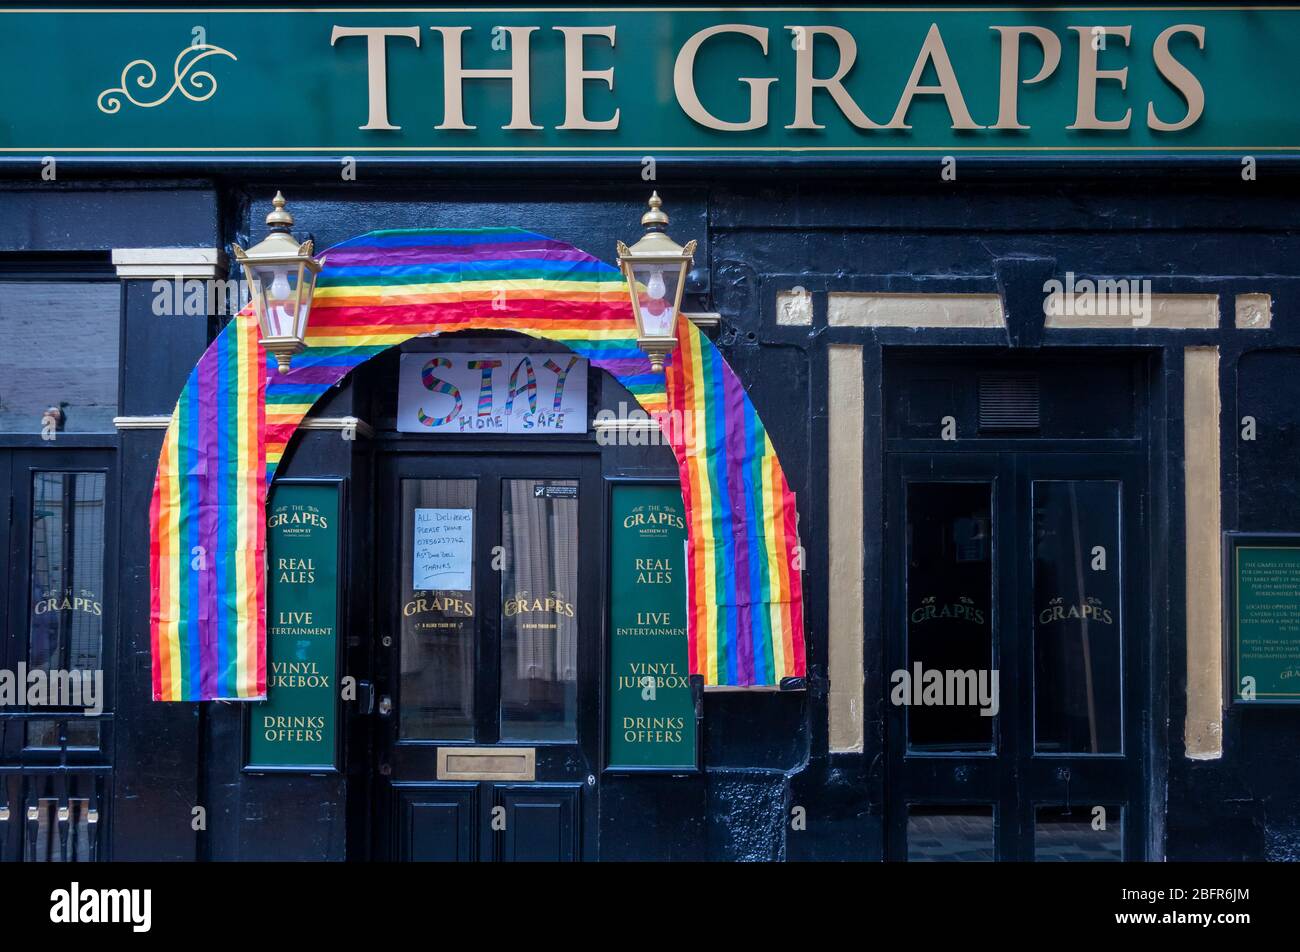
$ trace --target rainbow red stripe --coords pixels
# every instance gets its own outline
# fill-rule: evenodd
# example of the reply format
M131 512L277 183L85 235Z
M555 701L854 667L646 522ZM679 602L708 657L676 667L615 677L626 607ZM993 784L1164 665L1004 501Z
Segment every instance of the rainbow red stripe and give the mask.
M736 376L710 341L689 321L679 321L678 346L660 377L639 349L626 287L618 270L567 244L516 229L380 231L329 248L313 300L308 350L294 358L292 371L281 376L259 344L256 319L246 311L233 320L204 354L182 392L164 440L150 513L154 698L160 700L256 699L265 695L265 490L297 426L321 395L367 359L418 334L457 331L514 331L559 342L614 376L661 423L678 461L688 522L688 632L691 670L711 686L771 686L806 673L795 504L770 439Z

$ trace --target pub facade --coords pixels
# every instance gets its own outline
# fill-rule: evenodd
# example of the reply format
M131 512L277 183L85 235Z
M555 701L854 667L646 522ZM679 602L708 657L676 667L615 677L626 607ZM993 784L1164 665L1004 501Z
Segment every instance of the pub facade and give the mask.
M1300 852L1300 772L1293 766L1300 680L1300 372L1297 164L1300 11L1152 5L1140 8L558 9L0 9L0 47L11 87L0 116L0 560L0 861L1286 860Z

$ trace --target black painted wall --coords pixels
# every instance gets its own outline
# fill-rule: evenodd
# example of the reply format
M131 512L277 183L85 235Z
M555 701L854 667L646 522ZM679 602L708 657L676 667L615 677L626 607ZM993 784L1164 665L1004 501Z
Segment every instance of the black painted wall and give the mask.
M676 238L701 240L689 306L723 313L717 343L748 387L799 500L810 668L807 692L706 695L703 776L696 778L603 778L599 789L601 859L877 859L882 855L883 745L881 382L886 351L895 346L958 346L1021 351L1062 346L1067 338L1041 327L1044 276L1078 275L1152 278L1155 292L1217 291L1223 313L1218 331L1070 332L1070 346L1147 348L1159 372L1153 386L1153 541L1164 557L1155 567L1149 703L1152 858L1295 858L1300 851L1300 709L1229 710L1221 760L1189 761L1182 750L1185 703L1182 468L1182 348L1217 343L1222 352L1224 529L1300 530L1300 320L1300 219L1294 172L1262 164L1258 181L1242 182L1236 163L1189 168L1155 162L1117 167L987 164L941 182L936 164L853 170L785 164L715 171L660 163L658 181ZM26 254L147 245L210 246L261 235L264 207L276 188L284 188L299 225L322 246L379 227L512 225L537 230L612 261L615 238L633 238L649 185L631 162L625 167L538 165L508 171L365 167L355 183L338 184L335 167L231 168L214 180L176 182L84 178L44 189L9 180L0 196L0 246ZM364 717L348 715L346 772L331 778L248 777L240 772L240 711L232 705L156 705L148 700L147 504L160 433L145 430L118 437L123 492L114 857L360 859L367 857L368 736ZM826 346L834 341L863 344L867 379L865 575L865 751L861 754L827 754L827 419ZM1000 292L1004 295L1010 328L994 331L828 328L827 290ZM211 330L197 322L151 317L143 289L128 288L123 413L166 413ZM352 500L368 500L372 451L324 432L299 435L284 466L286 474L347 476ZM349 600L348 674L366 675L372 626L365 598ZM666 448L608 450L606 469L670 476L674 469ZM776 327L774 294L799 284L813 292L813 327ZM1233 294L1272 292L1273 328L1248 331L1233 328ZM362 379L329 396L328 415L370 413L376 384ZM368 553L368 506L353 505L350 532L355 567ZM1259 420L1259 440L1241 443L1234 421L1248 413ZM207 833L190 831L190 808L208 806ZM807 830L787 829L793 806L807 810ZM621 396L611 383L601 400L615 409Z

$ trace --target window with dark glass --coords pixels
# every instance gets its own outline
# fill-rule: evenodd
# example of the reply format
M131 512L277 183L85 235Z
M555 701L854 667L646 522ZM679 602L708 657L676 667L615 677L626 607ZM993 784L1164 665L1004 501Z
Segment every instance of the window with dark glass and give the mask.
M120 285L117 281L0 281L0 339L6 343L0 350L0 432L37 433L42 431L42 421L49 407L60 407L63 417L60 432L111 432L117 411L119 343Z
M105 594L104 585L106 474L99 472L44 471L32 474L32 521L30 547L31 594L27 663L30 668L93 672L102 670Z
M1034 646L1035 752L1042 753L1101 754L1122 752L1121 667L1123 632L1121 604L1120 483L1111 481L1035 481L1032 488L1034 521L1033 636Z
M94 720L79 719L53 720L28 720L25 725L26 730L25 747L29 749L42 750L94 750L100 747L101 739L100 724Z
M891 681L891 691L905 690L909 693L907 712L909 749L920 751L983 751L993 749L995 717L982 714L981 696L990 697L994 652L992 607L993 549L991 508L994 488L990 482L951 482L912 483L907 486L907 665L902 686ZM942 703L931 703L925 690L935 677L941 678Z

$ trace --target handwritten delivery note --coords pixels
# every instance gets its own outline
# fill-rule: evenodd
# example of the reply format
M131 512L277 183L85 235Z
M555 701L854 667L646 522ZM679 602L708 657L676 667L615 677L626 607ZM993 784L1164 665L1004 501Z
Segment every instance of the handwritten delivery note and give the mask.
M414 513L413 556L413 589L418 590L443 590L468 591L472 589L473 551L473 509L415 508Z

